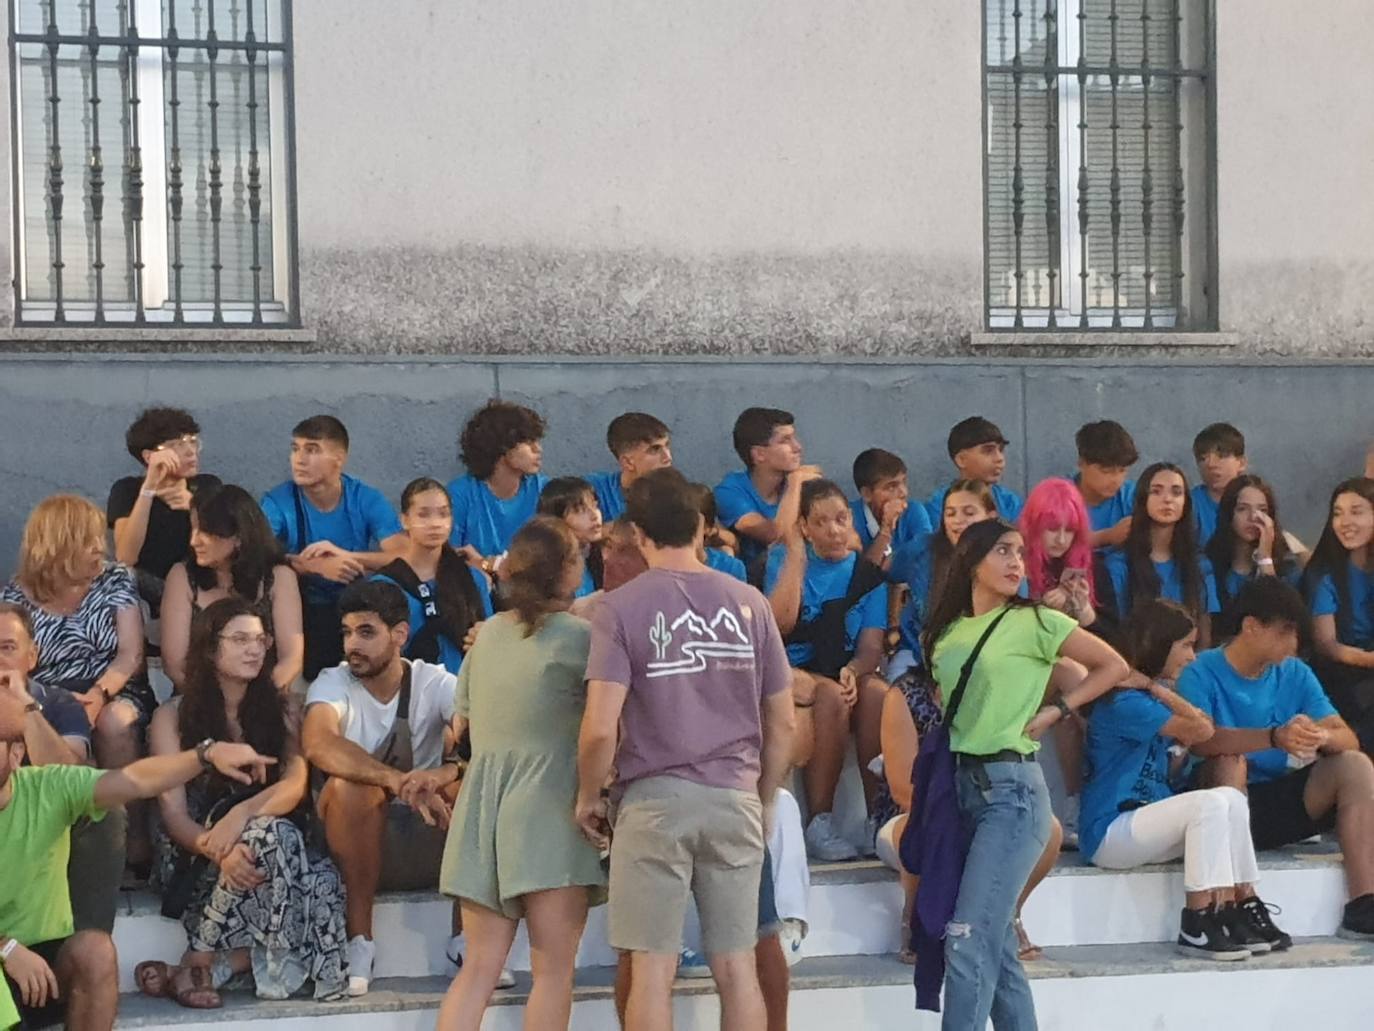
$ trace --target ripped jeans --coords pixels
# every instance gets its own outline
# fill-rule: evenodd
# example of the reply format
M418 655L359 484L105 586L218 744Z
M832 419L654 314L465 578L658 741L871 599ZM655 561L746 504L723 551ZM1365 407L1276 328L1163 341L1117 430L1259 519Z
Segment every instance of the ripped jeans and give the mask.
M946 1031L983 1031L990 1017L995 1031L1034 1031L1037 1027L1033 998L1020 961L1014 923L1018 899L1050 836L1051 810L1042 771L1036 762L1002 762L982 764L961 759L955 776L960 814L972 837L952 919L947 928L945 947L946 970L942 1028Z

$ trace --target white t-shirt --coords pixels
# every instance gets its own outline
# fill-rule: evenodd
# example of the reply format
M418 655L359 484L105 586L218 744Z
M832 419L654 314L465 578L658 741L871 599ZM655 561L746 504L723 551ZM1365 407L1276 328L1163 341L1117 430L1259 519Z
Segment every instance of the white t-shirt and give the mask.
M349 670L345 663L322 671L307 691L306 706L321 703L331 705L339 716L342 736L372 754L391 732L399 703L400 693L386 705L378 701ZM457 677L441 666L418 660L404 660L411 666L411 695L409 721L415 770L439 767L443 757L443 731L453 718Z

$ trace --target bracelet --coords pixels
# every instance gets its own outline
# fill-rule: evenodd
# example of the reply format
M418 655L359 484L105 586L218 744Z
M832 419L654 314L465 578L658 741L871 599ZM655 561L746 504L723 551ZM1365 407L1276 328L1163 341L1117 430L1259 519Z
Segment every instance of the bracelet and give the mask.
M1255 560L1255 564L1259 567L1266 568L1273 568L1275 564L1273 558L1260 558Z
M1060 714L1061 719L1067 719L1074 715L1074 711L1068 704L1062 696L1058 696L1052 705Z
M8 960L19 944L16 938L11 937L6 942L4 946L0 947L0 965Z
M140 488L139 495L146 498L155 498L157 493L155 490L147 488Z

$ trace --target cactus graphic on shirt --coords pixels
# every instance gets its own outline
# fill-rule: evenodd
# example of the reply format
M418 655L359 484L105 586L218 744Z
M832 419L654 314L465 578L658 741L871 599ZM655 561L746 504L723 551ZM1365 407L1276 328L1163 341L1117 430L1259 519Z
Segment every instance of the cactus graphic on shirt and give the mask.
M667 647L671 643L673 636L668 627L663 612L659 611L649 633L649 638L655 649L657 659L661 661L665 658Z

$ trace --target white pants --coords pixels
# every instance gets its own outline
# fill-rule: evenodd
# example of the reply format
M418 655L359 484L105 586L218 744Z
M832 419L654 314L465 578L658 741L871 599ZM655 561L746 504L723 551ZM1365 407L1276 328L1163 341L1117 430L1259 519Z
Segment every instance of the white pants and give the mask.
M773 868L775 905L779 919L801 921L804 925L808 920L809 874L800 809L795 797L785 789L779 789L777 793L772 837L768 843Z
M1258 882L1259 872L1249 826L1248 800L1245 794L1229 786L1188 792L1121 814L1113 821L1091 861L1098 868L1127 869L1146 864L1161 863L1183 856L1185 891L1198 892Z

